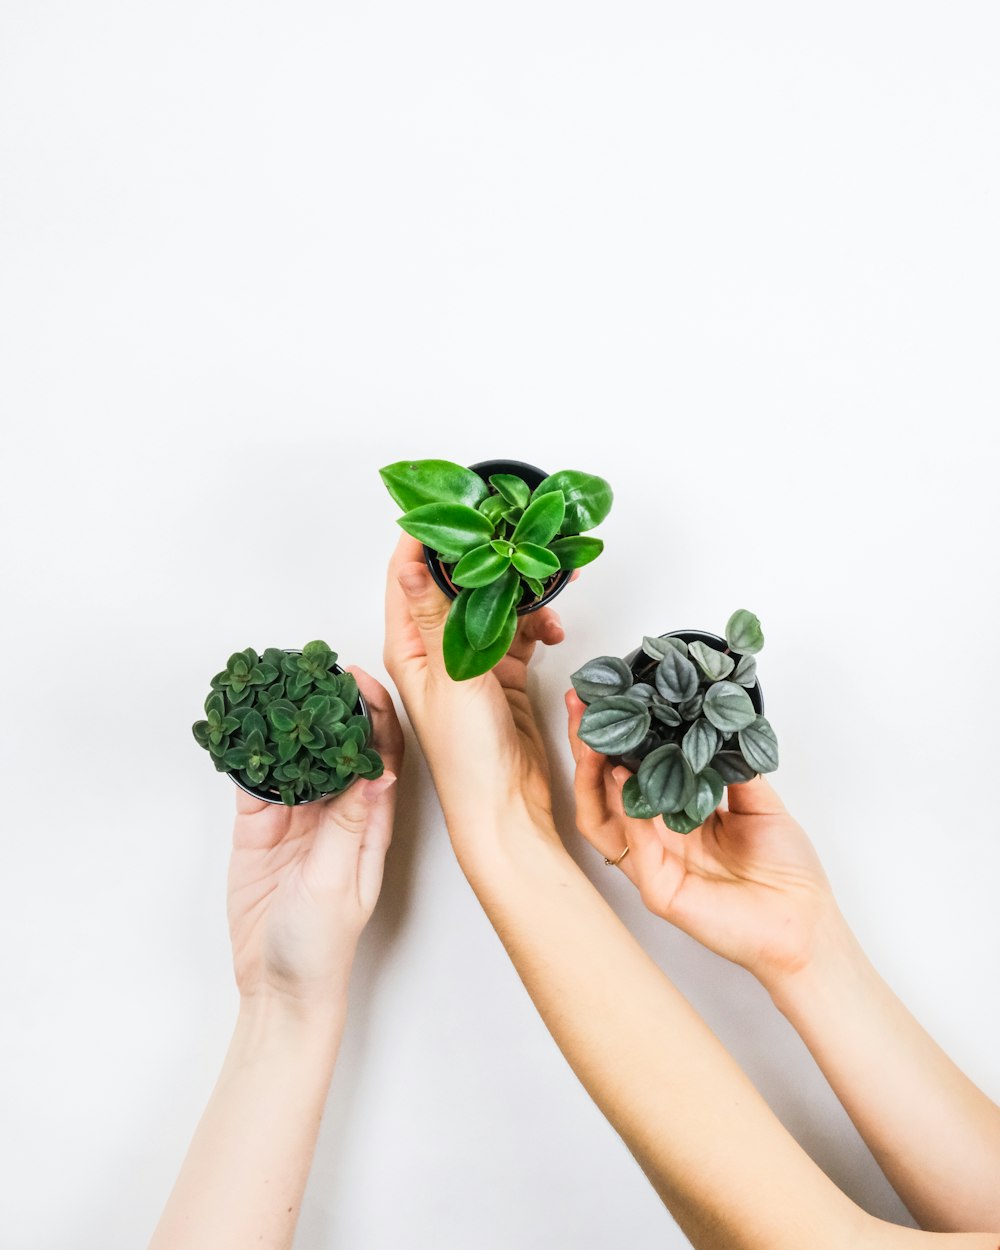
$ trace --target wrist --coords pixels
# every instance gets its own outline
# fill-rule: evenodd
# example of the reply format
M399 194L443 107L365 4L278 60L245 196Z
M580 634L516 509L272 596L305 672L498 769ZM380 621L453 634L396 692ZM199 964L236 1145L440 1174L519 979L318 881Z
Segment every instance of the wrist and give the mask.
M765 985L775 1006L792 1024L828 1005L833 1008L856 995L872 970L863 950L833 899L817 925L808 958L793 970L778 976Z
M347 1020L347 991L324 1000L312 1000L268 989L260 989L241 995L235 1034L247 1053L256 1052L269 1053L278 1050L314 1051L318 1056L328 1052L334 1058Z

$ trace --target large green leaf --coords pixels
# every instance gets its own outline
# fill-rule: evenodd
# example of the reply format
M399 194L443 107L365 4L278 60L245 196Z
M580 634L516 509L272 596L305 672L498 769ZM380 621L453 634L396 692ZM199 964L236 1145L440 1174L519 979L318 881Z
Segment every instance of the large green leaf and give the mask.
M738 736L741 751L748 764L759 773L768 773L776 770L779 762L778 743L774 732L768 720L762 715L757 717L750 725L740 731Z
M510 558L497 552L492 543L488 542L466 553L457 564L452 574L452 579L457 586L471 588L484 587L499 578L510 566Z
M467 552L489 541L493 536L493 527L487 517L473 508L461 504L433 503L414 508L396 522L409 534L435 551L443 558L456 561Z
M524 576L541 580L547 579L559 571L559 561L546 547L528 543L521 543L516 549L512 559L513 566Z
M720 681L712 685L705 694L703 714L711 723L725 735L733 734L751 724L757 715L749 696L746 690L732 682Z
M724 751L717 754L712 761L712 766L718 773L727 785L744 783L752 779L756 774L755 770L748 764L740 753L736 751Z
M764 637L759 619L751 612L742 608L733 613L726 626L725 635L730 647L735 651L744 654L757 654L764 646Z
M632 686L633 677L630 668L623 660L616 657L602 656L591 660L571 675L571 682L577 694L583 702L588 703L603 697L622 694Z
M515 613L520 594L520 581L515 570L508 565L500 577L490 583L477 588L470 597L466 613L466 630L469 641L476 650L482 650L494 643L507 627L507 618Z
M526 544L545 547L556 537L563 522L565 511L565 502L562 494L557 491L553 491L546 494L536 494L516 525L511 540L517 547Z
M613 500L613 493L609 483L599 477L577 471L560 471L545 479L534 491L535 498L553 491L560 491L565 500L565 515L561 528L562 535L575 535L594 528L604 520L610 511Z
M454 601L445 624L443 640L443 651L447 673L456 681L466 680L480 675L492 669L505 655L513 640L517 625L516 611L509 614L497 639L486 648L476 651L467 635L466 618L469 601L476 591L463 589Z
M626 695L603 697L592 702L583 715L578 733L581 740L598 752L611 755L623 755L641 743L650 728L650 711L644 704L634 701Z
M651 807L658 813L663 814L681 811L693 796L695 785L694 773L678 745L672 743L660 747L649 753L642 761L637 775L642 793Z
M444 460L398 461L380 470L380 476L393 499L405 513L430 503L456 503L475 508L488 496L488 487L481 477L472 470Z
M682 741L682 749L694 772L699 773L707 767L720 746L720 736L716 728L704 718L698 718L686 732Z
M677 650L670 648L659 663L655 672L654 682L658 690L665 698L674 703L682 703L692 698L697 693L699 682L698 672L694 664Z
M694 795L685 806L685 815L701 824L718 807L722 800L724 789L723 778L712 768L707 766L696 775Z
M710 646L701 640L690 643L689 649L690 655L710 680L717 681L727 677L732 673L736 663L731 656Z
M604 544L602 540L584 536L572 536L555 540L549 544L549 551L556 556L562 569L571 570L583 567L597 558L603 552Z
M642 794L637 776L632 776L625 783L622 789L623 808L627 816L637 819L652 819L657 815L656 811L650 806Z

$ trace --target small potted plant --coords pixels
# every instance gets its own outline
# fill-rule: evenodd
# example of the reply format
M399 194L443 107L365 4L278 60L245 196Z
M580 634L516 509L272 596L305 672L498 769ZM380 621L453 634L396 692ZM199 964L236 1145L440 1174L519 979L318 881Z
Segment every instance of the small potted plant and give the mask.
M488 461L465 467L444 460L400 461L380 470L385 487L404 513L397 524L424 544L425 558L434 580L453 601L445 627L443 647L447 671L454 680L464 680L487 672L506 654L515 634L518 615L538 610L562 591L574 570L596 559L603 549L602 540L584 535L607 517L613 500L612 487L602 478L574 470L548 475L533 466L514 461Z
M383 761L371 744L371 720L354 676L337 665L337 656L324 641L308 642L300 651L269 648L259 655L252 647L231 656L225 669L214 677L204 706L206 718L192 725L195 740L210 753L217 770L228 773L236 784L262 800L294 806L345 790L357 777L376 778L383 772Z
M699 631L679 631L644 639L642 647L623 659L605 656L590 661L572 675L572 684L586 706L578 736L596 751L619 758L634 774L622 788L626 814L646 819L660 815L670 829L687 834L702 823L720 802L725 784L744 782L778 767L778 743L770 724L763 714L763 699L756 673L756 656L765 642L757 616L743 609L731 616L724 637Z

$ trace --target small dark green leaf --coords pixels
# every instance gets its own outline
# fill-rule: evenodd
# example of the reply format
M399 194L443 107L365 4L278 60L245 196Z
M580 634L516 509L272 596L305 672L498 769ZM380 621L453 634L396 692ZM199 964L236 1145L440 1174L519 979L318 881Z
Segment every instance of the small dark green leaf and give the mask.
M626 816L637 819L652 819L658 814L643 797L637 776L632 776L625 783L622 789L623 806Z
M204 709L207 715L211 718L213 714L221 718L225 713L225 700L223 694L219 691L213 691L206 699L204 705Z
M423 460L419 461L402 461L387 466L380 470L382 480L393 499L404 512L432 503L449 503L462 504L474 508L488 496L488 488L485 481L472 470L444 460Z
M752 779L756 774L740 753L735 751L724 751L717 754L712 761L712 766L718 773L727 785L744 783Z
M192 729L193 735L197 743L203 748L207 749L209 742L209 724L207 720L201 720L192 724Z
M738 736L741 751L748 764L759 773L769 773L777 769L779 761L778 744L773 730L768 720L762 715L757 717L752 723L740 731Z
M735 666L733 658L725 653L716 649L701 641L694 641L689 646L689 654L705 674L712 681L717 681L727 677L731 674Z
M559 571L559 563L557 558L544 547L527 543L522 543L517 546L512 561L514 567L524 576L541 579L547 579Z
M698 690L699 679L695 665L678 651L671 647L660 661L655 672L654 680L657 690L668 700L675 703L682 703L692 698Z
M701 822L693 820L685 811L663 814L662 819L668 828L680 834L688 834L698 827Z
M562 569L571 570L583 567L597 558L604 549L603 541L592 537L572 536L555 540L549 544L549 549L557 558Z
M512 536L512 542L519 548L526 546L545 548L558 534L564 518L566 505L563 495L557 491L544 494L536 493L518 522Z
M678 745L672 743L657 748L645 757L639 767L638 778L642 793L651 807L658 813L663 814L681 811L694 795L695 779L689 764Z
M694 772L701 773L710 763L720 746L720 737L716 728L706 719L702 718L695 721L687 731L682 741L682 749Z
M514 505L523 510L527 508L531 494L528 484L522 478L509 474L495 474L490 476L489 483L507 503Z
M726 681L720 681L713 684L705 694L703 713L706 718L726 736L744 728L753 722L757 714L746 691L734 683Z
M722 800L724 789L722 777L712 768L707 766L696 775L694 794L685 807L685 815L701 824L718 807Z
M726 626L725 634L730 647L735 651L742 654L757 654L764 646L764 637L759 619L752 613L744 609L733 613Z
M611 755L623 755L643 741L650 728L650 711L644 704L630 699L626 694L599 698L591 702L583 715L578 733L579 738L596 751Z
M493 543L486 543L467 552L457 564L452 574L452 579L457 586L472 588L484 587L498 578L510 567L510 558L495 551Z
M589 703L596 699L612 695L621 695L632 686L632 672L624 660L610 656L602 656L591 660L571 675L571 682L577 694L583 702Z
M556 473L547 478L535 489L533 499L550 492L559 491L565 499L565 514L560 531L564 535L576 535L594 528L604 520L610 511L613 500L613 493L609 483L599 477L581 472L564 470Z
M246 746L235 746L228 749L223 756L224 761L229 768L236 769L243 769L249 764L251 757L251 752Z

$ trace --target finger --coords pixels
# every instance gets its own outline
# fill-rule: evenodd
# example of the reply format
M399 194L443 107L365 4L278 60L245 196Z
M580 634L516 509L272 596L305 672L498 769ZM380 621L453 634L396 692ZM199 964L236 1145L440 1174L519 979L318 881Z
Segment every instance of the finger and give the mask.
M767 780L759 775L746 783L732 784L728 786L728 804L730 812L747 815L775 815L784 813L786 809L779 796Z
M404 739L394 704L387 690L372 676L356 666L349 666L348 671L355 677L360 691L368 707L372 724L372 736L374 745L381 755L387 770L398 775L402 765L404 750Z
M401 565L397 571L397 580L402 589L410 618L416 627L429 664L436 669L443 669L443 634L451 603L434 582L426 565L422 562L410 561Z
M252 815L270 808L271 804L250 794L238 786L235 787L236 810L238 815Z
M404 533L399 541L388 566L386 587L384 661L387 669L396 681L400 665L410 660L425 656L425 647L418 628L411 615L407 598L399 579L399 573L404 566L420 561L422 554L421 544Z
M565 635L558 612L550 608L543 608L536 612L524 615L519 619L517 631L507 654L516 660L526 665L531 661L537 642L548 646L557 645L564 640Z
M373 846L378 845L380 858L384 858L391 836L396 777L390 770L377 779L358 779L343 793L325 801L316 834L309 855L309 876L322 888L340 892L357 886L360 862L366 841L371 836Z

